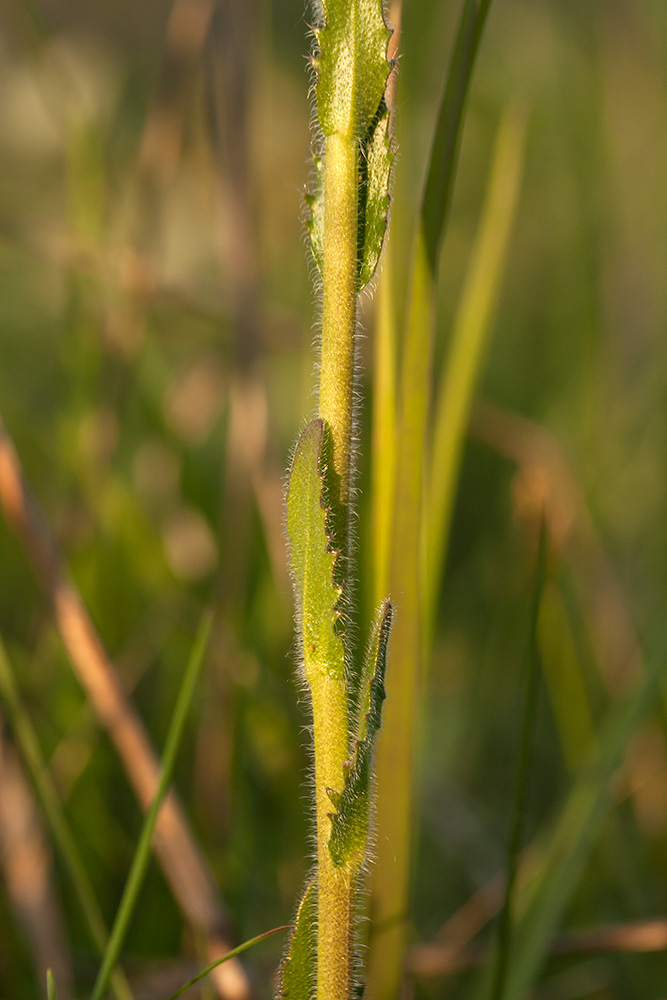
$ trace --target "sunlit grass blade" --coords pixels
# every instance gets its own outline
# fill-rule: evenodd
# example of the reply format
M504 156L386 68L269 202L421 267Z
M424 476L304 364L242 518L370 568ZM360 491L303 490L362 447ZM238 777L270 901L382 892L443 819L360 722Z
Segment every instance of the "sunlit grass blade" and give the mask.
M186 668L170 723L163 755L159 785L153 802L145 817L133 860L108 943L90 1000L102 1000L112 972L121 950L151 856L151 842L158 814L169 787L187 715L195 690L207 647L212 624L212 613L206 612L202 618L189 661Z
M35 730L21 700L9 659L3 644L0 639L0 693L23 760L30 774L36 796L57 847L79 903L92 943L100 955L104 953L108 938L108 931L91 883L42 754ZM111 979L111 986L117 1000L131 1000L132 995L124 975L120 969L116 969Z
M498 132L483 211L436 396L434 430L427 490L424 535L425 584L424 593L427 650L430 643L439 585L445 561L465 433L475 386L480 370L501 282L518 201L525 147L525 115L517 106L511 106L504 115Z
M498 924L498 943L492 993L492 1000L503 1000L512 942L512 924L519 855L521 845L528 779L535 729L539 672L538 621L547 573L547 554L548 536L546 523L543 516L540 529L537 558L531 599L526 664L526 687L516 780L511 814L507 877L504 901Z
M370 993L378 1000L389 1000L397 994L403 961L410 858L413 787L412 771L416 713L423 660L424 617L420 547L422 535L423 485L432 363L437 267L450 204L467 93L490 0L465 0L437 123L420 214L410 286L405 345L401 361L392 552L390 574L390 593L402 596L392 640L391 697L385 713L384 734L380 742L377 763L377 820L380 833L372 882L371 914L375 922L387 929L372 938L370 957Z
M228 952L222 957L211 963L169 997L168 1000L175 1000L193 986L199 982L212 972L216 968L232 958L236 957L262 941L282 931L289 930L291 925L283 925L272 929L250 939Z
M435 274L450 207L462 129L463 116L476 56L491 0L464 0L463 8L448 74L445 91L439 110L421 211L420 228L431 273Z
M380 280L374 337L372 464L372 506L373 602L376 606L388 594L395 479L396 447L396 317L392 298L393 282L392 263L393 257L392 244L390 239L384 253L382 273Z

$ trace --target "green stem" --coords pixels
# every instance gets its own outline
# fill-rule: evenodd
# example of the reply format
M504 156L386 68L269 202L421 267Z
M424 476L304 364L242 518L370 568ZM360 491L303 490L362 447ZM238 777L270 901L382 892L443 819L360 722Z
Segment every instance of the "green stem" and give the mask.
M350 479L357 285L357 250L358 144L354 138L336 132L325 140L323 283L319 416L326 421L333 437L334 467L340 481L340 502L347 506Z
M333 450L333 463L339 485L339 540L345 557L348 538L349 501L357 292L357 250L358 146L355 138L336 133L327 137L325 149L323 289L319 412L330 431ZM318 853L318 1000L341 999L349 995L352 977L351 939L354 924L353 881L348 870L334 867L328 848L333 807L327 789L340 791L343 780L343 766L349 755L348 707L345 681L323 675L312 685Z

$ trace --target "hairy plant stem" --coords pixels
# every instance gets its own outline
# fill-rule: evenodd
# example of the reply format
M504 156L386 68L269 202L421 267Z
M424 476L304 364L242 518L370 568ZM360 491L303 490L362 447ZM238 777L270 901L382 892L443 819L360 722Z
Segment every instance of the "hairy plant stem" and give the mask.
M333 461L339 485L339 543L342 547L343 567L347 566L349 503L357 286L357 222L358 150L355 138L336 133L325 139L323 286L319 411L331 434ZM318 856L318 957L317 1000L342 1000L350 994L352 970L351 948L354 920L353 892L355 880L347 866L336 868L333 864L328 845L331 828L332 805L327 790L341 791L343 779L343 766L349 756L349 730L346 682L322 675L321 680L312 685Z
M350 478L357 286L357 249L358 145L355 138L335 132L326 138L325 155L324 207L323 287L319 413L329 427L333 438L334 466L340 481L340 502L347 506Z

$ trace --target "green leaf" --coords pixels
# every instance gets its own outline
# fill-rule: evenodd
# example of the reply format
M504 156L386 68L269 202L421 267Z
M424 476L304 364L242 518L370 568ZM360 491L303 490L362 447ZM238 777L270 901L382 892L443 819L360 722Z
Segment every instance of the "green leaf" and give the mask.
M373 121L361 145L360 156L360 182L358 212L359 236L359 260L358 291L362 290L371 279L377 267L387 226L389 203L389 180L393 157L390 146L389 125L389 111L383 98Z
M314 878L307 885L298 910L287 956L283 965L280 997L284 1000L311 1000L315 993L317 972L317 884Z
M339 794L329 790L329 796L336 809L336 813L332 815L332 829L329 841L329 849L334 865L338 867L347 864L357 868L362 862L366 852L368 838L370 811L370 789L372 762L375 737L380 727L382 704L386 696L384 685L389 637L393 613L392 605L386 600L377 617L360 688L359 703L353 730L355 741L354 761L349 764L343 789Z
M345 657L343 643L335 628L341 613L337 606L344 588L334 583L334 574L338 552L332 549L327 517L328 511L324 503L326 470L323 460L325 422L316 418L305 428L297 443L290 472L287 502L287 526L290 550L290 563L296 591L297 617L300 628L305 674L310 683L316 676L327 675L336 680L343 680L345 673Z
M321 0L324 25L313 30L319 51L312 61L317 76L316 93L319 122L325 137L338 132L362 140L375 117L383 97L390 68L386 58L387 46L390 34L383 17L381 0Z
M383 99L365 137L360 144L358 212L358 264L357 291L363 290L373 276L377 268L387 227L389 204L389 181L394 155L391 149L389 130L389 111ZM324 157L315 155L313 159L315 168L314 192L304 195L309 214L307 225L313 257L319 272L323 272L324 220Z
M358 683L354 696L354 705L350 714L351 732L355 741L361 742L367 737L368 717L372 708L372 686L376 676L378 660L383 659L382 673L386 662L387 648L393 613L393 608L389 600L384 600L377 610ZM379 717L376 721L379 728Z

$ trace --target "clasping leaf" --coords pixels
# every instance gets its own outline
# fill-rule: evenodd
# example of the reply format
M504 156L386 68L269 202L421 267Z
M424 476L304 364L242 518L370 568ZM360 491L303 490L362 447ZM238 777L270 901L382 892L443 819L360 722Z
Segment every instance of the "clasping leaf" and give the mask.
M387 80L392 68L386 57L387 44L391 33L384 22L381 0L322 0L323 26L313 29L319 52L311 60L317 75L316 91L319 125L325 138L338 132L357 142L359 155L357 291L361 291L369 282L376 270L386 229L389 204L389 181L393 155L390 148L389 112L385 99ZM321 274L323 269L324 223L324 161L322 155L314 155L315 175L314 192L305 196L309 212L308 228L314 260Z
M282 968L282 978L280 994L281 1000L312 1000L316 986L317 960L317 882L313 878L307 885L298 910L294 928L291 938L288 953Z
M389 601L385 601L377 617L362 677L353 730L354 747L352 760L349 764L343 789L340 794L330 791L329 796L337 811L332 816L332 829L329 841L329 849L334 865L338 867L347 864L357 870L366 855L370 818L372 762L375 738L381 724L381 710L385 695L384 680L393 610Z
M345 654L342 640L335 628L340 612L337 607L343 588L334 582L334 569L339 553L332 549L327 523L328 512L323 503L325 469L322 462L325 425L320 418L307 425L297 442L290 474L287 501L287 526L290 548L290 563L296 591L297 617L300 627L305 674L309 682L316 676L325 674L336 680L343 680L345 672Z

